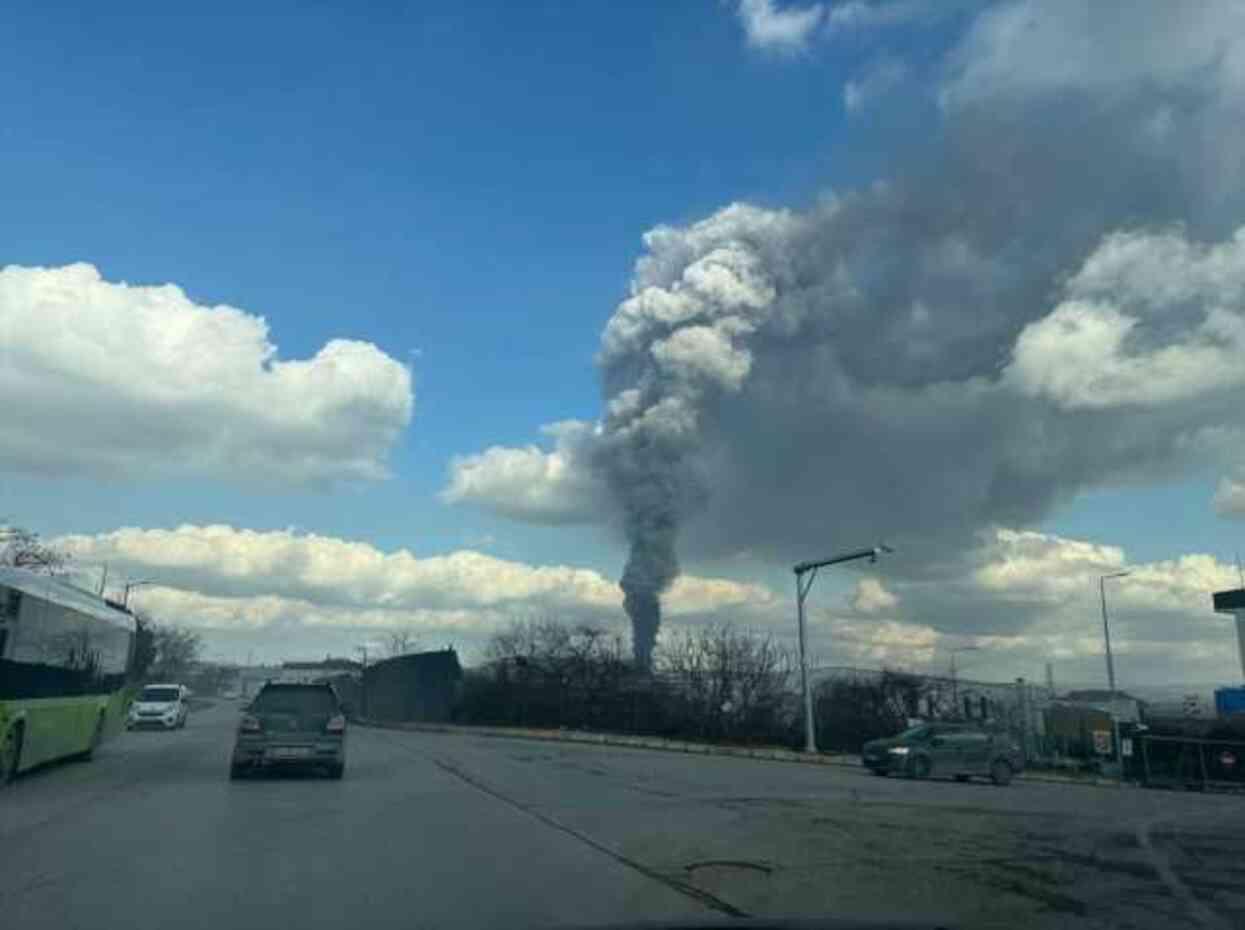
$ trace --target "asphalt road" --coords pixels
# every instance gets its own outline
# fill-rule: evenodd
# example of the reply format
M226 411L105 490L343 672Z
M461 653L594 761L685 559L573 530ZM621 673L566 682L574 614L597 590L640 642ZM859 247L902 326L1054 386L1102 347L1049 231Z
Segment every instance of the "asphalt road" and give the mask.
M0 927L29 928L536 927L750 915L939 915L966 927L1245 927L1245 798L1043 784L990 785L884 779L847 769L570 744L353 728L347 773L341 783L314 777L274 777L230 783L225 776L237 707L222 704L193 714L186 731L125 734L106 745L93 762L58 765L25 776L0 797Z

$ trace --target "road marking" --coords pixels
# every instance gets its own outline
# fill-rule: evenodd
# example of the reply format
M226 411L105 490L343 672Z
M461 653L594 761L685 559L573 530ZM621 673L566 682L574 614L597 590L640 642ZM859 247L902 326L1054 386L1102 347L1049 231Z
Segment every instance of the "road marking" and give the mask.
M1199 900L1192 891L1177 875L1171 865L1169 857L1154 845L1150 833L1154 826L1163 821L1160 817L1140 823L1135 830L1139 844L1150 860L1153 867L1172 894L1183 902L1191 915L1204 927L1214 930L1232 930L1231 925Z

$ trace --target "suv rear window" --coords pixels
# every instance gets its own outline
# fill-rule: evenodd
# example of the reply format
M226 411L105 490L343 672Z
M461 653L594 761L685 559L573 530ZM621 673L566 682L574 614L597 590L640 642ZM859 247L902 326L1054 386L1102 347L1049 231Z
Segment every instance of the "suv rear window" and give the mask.
M252 706L253 710L266 713L285 713L301 715L320 714L331 715L337 712L337 700L331 689L321 686L271 686L262 690L256 698Z

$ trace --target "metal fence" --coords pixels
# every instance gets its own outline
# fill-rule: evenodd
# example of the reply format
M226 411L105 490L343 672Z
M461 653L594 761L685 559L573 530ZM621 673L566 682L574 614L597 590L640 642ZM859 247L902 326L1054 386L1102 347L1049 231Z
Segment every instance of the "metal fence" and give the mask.
M1148 787L1209 791L1245 792L1245 740L1228 740L1139 734L1127 773Z

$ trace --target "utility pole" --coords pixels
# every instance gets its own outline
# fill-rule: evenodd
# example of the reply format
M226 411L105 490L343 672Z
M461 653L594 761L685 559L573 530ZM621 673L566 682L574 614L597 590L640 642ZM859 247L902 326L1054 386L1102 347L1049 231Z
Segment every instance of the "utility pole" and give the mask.
M883 544L874 547L853 551L826 559L801 562L793 567L796 583L798 638L805 731L805 752L817 753L814 708L809 680L806 641L805 602L819 568L865 558L875 563L882 553L890 553L894 550Z
M1121 571L1100 576L1100 593L1110 700L1112 729L1115 762L1122 778L1122 758L1118 717L1116 702L1116 683L1110 639L1105 584L1106 580L1128 577L1130 571Z

